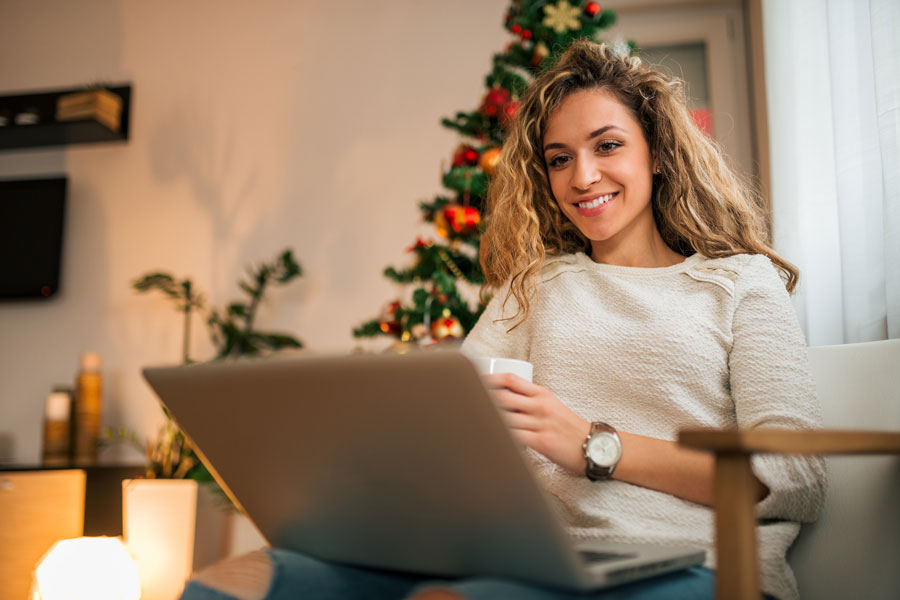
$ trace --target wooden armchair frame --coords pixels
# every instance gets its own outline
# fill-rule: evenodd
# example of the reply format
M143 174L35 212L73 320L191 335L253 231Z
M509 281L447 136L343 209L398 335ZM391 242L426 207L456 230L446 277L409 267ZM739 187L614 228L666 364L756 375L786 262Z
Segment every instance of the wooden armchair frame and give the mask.
M732 600L759 600L761 596L756 542L755 487L749 459L753 453L803 454L900 454L900 433L850 430L822 430L798 431L771 429L734 430L693 429L681 431L678 441L685 446L713 452L715 456L715 498L717 566L716 577L716 598Z

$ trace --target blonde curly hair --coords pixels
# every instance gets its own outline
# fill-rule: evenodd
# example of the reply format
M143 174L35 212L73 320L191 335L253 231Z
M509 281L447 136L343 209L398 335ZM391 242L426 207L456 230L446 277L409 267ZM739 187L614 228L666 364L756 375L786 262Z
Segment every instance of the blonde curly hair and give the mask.
M718 146L696 127L687 109L682 81L642 66L639 58L618 55L606 46L579 39L564 52L557 63L543 72L532 84L522 99L504 146L488 192L488 224L481 243L481 265L486 279L483 294L510 284L503 306L514 296L519 310L512 318L524 320L537 289L535 279L547 256L591 251L590 241L562 214L552 194L542 150L548 120L568 95L581 90L603 90L611 93L629 109L639 123L659 173L654 175L651 196L653 215L662 238L671 249L685 256L698 252L711 259L743 253L766 254L781 273L788 291L792 293L798 280L798 270L775 253L769 244L768 214L764 202L754 186L731 169Z

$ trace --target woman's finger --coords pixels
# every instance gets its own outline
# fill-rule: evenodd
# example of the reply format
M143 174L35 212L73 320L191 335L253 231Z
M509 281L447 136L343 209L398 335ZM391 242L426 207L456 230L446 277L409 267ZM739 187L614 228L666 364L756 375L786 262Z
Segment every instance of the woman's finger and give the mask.
M511 432L516 441L522 445L533 449L538 440L538 434L532 431L520 429L511 429Z
M515 412L501 410L500 414L509 429L519 431L537 431L539 426L539 421L527 413Z
M492 390L492 392L495 402L499 407L508 411L528 413L532 412L534 406L534 402L532 398L517 393L504 388Z
M496 389L505 388L524 395L533 395L543 388L517 375L510 373L499 373L497 374L491 374L482 376L486 386L490 389Z

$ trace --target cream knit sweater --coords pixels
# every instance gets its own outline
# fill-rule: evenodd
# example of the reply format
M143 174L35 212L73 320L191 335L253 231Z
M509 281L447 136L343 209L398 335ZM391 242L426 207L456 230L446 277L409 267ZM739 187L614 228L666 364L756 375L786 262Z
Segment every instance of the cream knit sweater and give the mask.
M632 268L594 263L586 254L549 258L539 276L538 293L526 322L508 332L514 321L497 321L516 312L513 297L503 311L504 290L495 297L461 348L470 357L487 356L518 358L534 363L534 382L550 389L576 413L588 421L605 421L622 431L675 441L679 429L690 427L768 427L811 428L821 424L807 363L805 342L784 285L767 256L739 255L717 260L693 255L680 264L662 268ZM659 492L618 481L593 482L562 469L536 453L530 452L538 478L553 499L574 536L633 542L713 546L713 511L709 508ZM786 600L798 596L796 582L784 557L798 532L800 523L814 520L822 509L825 485L824 461L819 458L786 458L758 455L753 462L754 473L771 491L758 505L758 539L764 592ZM714 568L714 552L707 552L707 566Z

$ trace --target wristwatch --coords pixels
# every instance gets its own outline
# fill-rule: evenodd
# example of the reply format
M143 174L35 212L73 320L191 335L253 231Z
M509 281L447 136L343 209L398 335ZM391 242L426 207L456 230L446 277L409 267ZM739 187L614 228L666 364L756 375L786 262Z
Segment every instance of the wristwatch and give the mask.
M586 461L586 476L593 481L609 479L622 455L622 446L621 441L615 429L611 426L603 422L593 422L589 433L582 447Z

